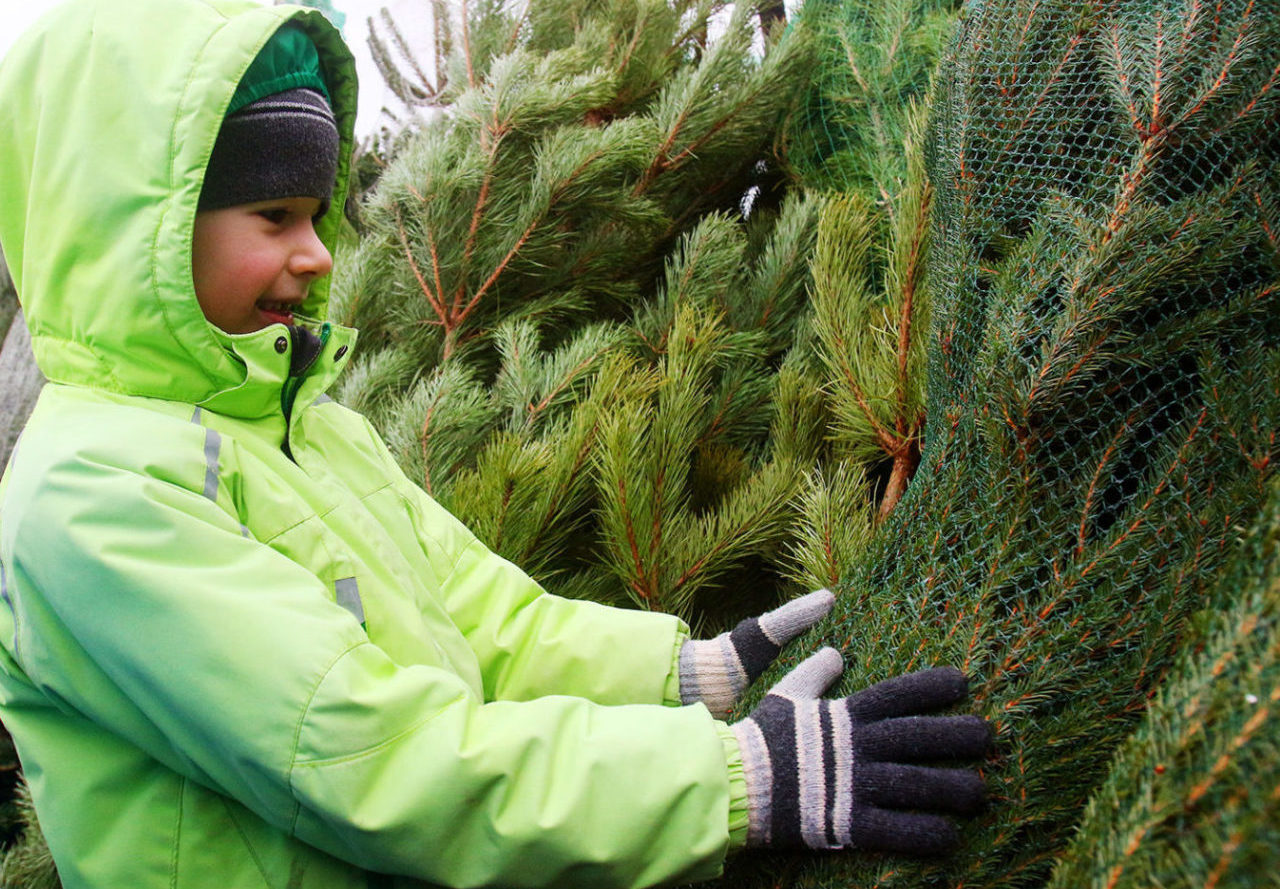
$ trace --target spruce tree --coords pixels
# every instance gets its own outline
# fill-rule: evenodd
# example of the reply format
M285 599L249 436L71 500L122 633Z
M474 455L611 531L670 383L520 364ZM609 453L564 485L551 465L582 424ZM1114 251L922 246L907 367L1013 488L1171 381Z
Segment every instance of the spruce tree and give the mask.
M848 575L832 618L802 648L831 643L846 654L846 692L905 670L955 663L971 675L975 705L998 730L997 748L985 771L992 799L988 814L966 826L964 850L946 862L919 862L862 856L746 856L733 865L724 886L1031 886L1046 882L1119 745L1132 733L1178 656L1200 641L1199 611L1227 557L1268 502L1280 415L1280 359L1277 352L1277 143L1280 9L1273 3L1005 2L968 6L937 82L927 157L932 188L931 308L925 446L913 485ZM742 711L803 654L797 651L764 677Z
M1236 887L1244 889L1277 884L1276 853L1280 846L1280 701L1280 491L1274 487L1261 520L1231 556L1216 588L1191 627L1196 643L1184 651L1175 670L1156 696L1143 723L1123 746L1104 785L1093 795L1078 833L1056 867L1050 889L1086 887Z

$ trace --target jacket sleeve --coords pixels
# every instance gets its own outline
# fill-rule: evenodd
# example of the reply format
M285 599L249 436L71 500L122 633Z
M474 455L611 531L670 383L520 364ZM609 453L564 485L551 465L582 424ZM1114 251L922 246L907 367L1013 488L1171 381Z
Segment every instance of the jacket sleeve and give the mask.
M447 551L454 565L438 594L478 658L488 700L528 700L554 694L579 696L604 704L648 703L679 706L679 649L690 636L686 623L665 613L611 607L583 600L573 600L550 594L518 567L489 550L463 524L401 473L383 446L388 473L394 474L408 505L423 548Z
M97 463L52 470L11 538L11 588L20 618L16 651L28 675L59 706L73 708L182 774L240 801L282 830L358 866L454 886L639 886L712 877L745 830L745 798L733 737L703 709L639 705L608 707L570 696L483 704L459 677L434 667L400 667L369 641L356 621L309 572L269 548L241 535L237 522L200 494L170 482Z

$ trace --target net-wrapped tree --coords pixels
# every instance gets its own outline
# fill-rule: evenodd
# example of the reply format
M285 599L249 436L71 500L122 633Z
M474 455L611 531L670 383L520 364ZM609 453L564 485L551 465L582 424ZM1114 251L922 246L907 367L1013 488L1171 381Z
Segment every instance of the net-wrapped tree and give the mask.
M1262 518L1243 545L1232 554L1217 587L1196 620L1204 629L1202 642L1184 651L1176 669L1159 691L1144 722L1123 746L1104 785L1094 794L1078 834L1060 860L1049 886L1053 889L1085 887L1212 887L1250 889L1275 882L1276 849L1280 849L1280 690L1280 491L1274 488Z
M927 162L933 187L932 310L925 447L913 485L849 576L830 622L812 639L844 650L846 691L902 671L940 663L958 664L971 675L976 705L998 729L997 751L987 766L990 812L967 827L964 850L950 860L925 863L851 856L742 859L723 884L737 886L1033 886L1047 880L1118 746L1131 734L1179 653L1199 642L1201 623L1190 619L1205 601L1219 568L1266 504L1280 419L1277 223L1280 11L1274 2L1005 2L968 5L937 84ZM796 654L761 680L760 691L796 662Z

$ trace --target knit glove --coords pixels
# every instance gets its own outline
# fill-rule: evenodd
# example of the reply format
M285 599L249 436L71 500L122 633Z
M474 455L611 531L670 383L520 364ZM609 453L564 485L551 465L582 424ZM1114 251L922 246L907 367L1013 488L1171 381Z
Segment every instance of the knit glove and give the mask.
M914 716L954 704L967 697L967 683L962 673L954 668L937 668L890 678L842 700L818 697L842 674L842 660L836 649L824 648L783 677L748 717L730 726L740 746L748 794L748 845L821 849L858 849L934 857L949 852L959 843L956 828L940 814L972 815L984 806L984 783L975 771L913 765L918 761L981 757L992 740L987 722L976 716Z
M833 594L824 589L805 595L759 617L743 620L732 630L708 640L687 640L682 647L679 660L680 696L683 704L703 703L717 719L726 718L745 688L763 673L777 656L784 645L827 615L835 602Z

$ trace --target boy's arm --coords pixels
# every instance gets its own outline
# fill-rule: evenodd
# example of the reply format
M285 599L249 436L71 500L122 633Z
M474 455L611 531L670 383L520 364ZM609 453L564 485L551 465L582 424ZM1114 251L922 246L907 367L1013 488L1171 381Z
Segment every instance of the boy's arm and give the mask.
M733 630L707 640L690 640L686 624L666 614L614 608L550 595L518 567L488 550L464 525L394 469L409 502L421 542L455 552L454 566L440 591L455 623L463 630L481 665L488 700L525 700L548 694L570 694L609 704L632 703L705 704L715 717L725 719L739 696L774 660L782 646L824 617L835 603L833 595L824 589L796 599L764 615L742 621Z
M480 665L487 700L523 701L547 695L571 695L610 705L639 703L678 706L682 703L679 670L681 648L690 635L685 622L664 613L610 607L588 601L567 599L548 593L518 566L492 552L463 524L404 474L367 418L350 412L365 428L385 476L391 479L405 502L419 545L433 561L442 558L453 566L436 591L455 624L462 630Z
M683 622L668 614L610 607L589 601L566 599L549 593L517 566L492 552L453 516L417 488L412 489L415 526L427 545L443 545L453 549L453 567L438 592L451 617L466 637L481 666L487 700L529 700L545 695L560 694L584 697L601 704L680 704L679 653L690 632Z
M745 786L734 738L701 708L609 707L565 697L483 704L460 678L436 667L400 667L369 641L357 622L310 572L242 534L234 520L197 492L112 467L83 464L61 473L31 502L10 544L8 594L18 617L17 658L35 684L52 699L135 744L179 773L242 802L269 822L319 848L368 869L411 875L442 884L525 886L566 885L629 887L715 876L729 847L745 835ZM554 622L534 620L520 630L554 633L586 617L557 615Z

